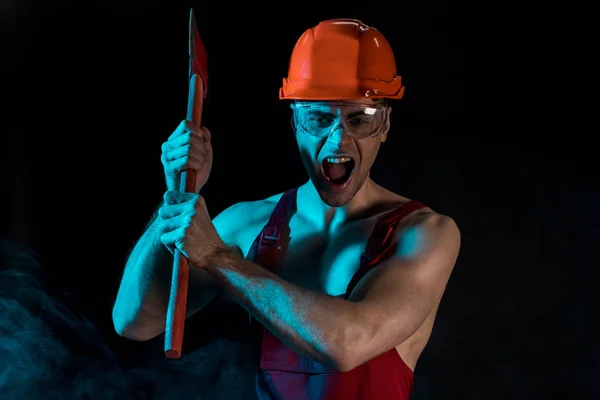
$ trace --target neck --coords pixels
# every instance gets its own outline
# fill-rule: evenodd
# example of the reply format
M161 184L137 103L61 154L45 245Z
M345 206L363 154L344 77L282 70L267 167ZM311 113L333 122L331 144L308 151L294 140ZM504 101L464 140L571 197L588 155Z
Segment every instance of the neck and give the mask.
M340 207L333 207L323 202L311 180L299 187L297 195L297 201L300 209L307 210L311 212L303 213L309 220L326 227L331 230L346 223L355 219L364 213L376 200L379 186L368 176L364 183L349 203Z

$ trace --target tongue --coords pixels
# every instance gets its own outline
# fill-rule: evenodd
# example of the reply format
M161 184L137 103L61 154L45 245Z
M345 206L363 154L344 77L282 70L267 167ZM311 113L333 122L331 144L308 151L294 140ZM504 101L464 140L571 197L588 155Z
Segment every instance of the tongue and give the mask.
M332 163L326 162L325 165L326 173L328 177L332 180L338 180L345 176L347 171L345 163Z

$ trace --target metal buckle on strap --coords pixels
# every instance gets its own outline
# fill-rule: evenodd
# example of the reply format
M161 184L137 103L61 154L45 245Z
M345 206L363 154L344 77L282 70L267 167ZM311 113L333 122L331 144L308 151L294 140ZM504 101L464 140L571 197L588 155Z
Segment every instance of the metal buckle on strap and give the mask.
M281 232L284 227L283 225L274 225L270 226L268 225L264 227L264 228L261 234L260 245L263 246L276 247L279 249L281 248L280 243L281 236Z
M369 241L373 240L374 241L378 241L380 245L385 245L390 237L390 236L394 230L394 227L390 225L385 225L380 227L376 227L376 228L369 239Z
M366 248L364 252L361 257L361 262L370 262L382 252L385 248L388 243L392 233L394 230L394 226L386 224L381 226L376 226L373 231L368 240Z
M360 263L362 264L370 262L374 259L374 256L372 256L368 254L365 252L364 251L361 255L361 258Z

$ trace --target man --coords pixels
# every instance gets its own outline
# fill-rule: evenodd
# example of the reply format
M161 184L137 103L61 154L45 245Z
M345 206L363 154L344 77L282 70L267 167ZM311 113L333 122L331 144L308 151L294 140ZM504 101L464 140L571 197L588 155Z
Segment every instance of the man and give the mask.
M291 101L293 127L301 156L310 178L304 185L262 200L235 204L211 220L202 195L176 192L178 172L190 167L196 171L198 193L209 177L212 161L209 130L184 121L164 144L162 157L168 188L157 216L135 247L127 263L113 313L114 324L118 333L134 340L148 340L164 332L173 249L178 247L191 263L188 316L200 310L220 292L247 311L258 336L256 344L260 349L256 391L260 399L408 399L413 386L413 371L431 333L435 315L460 249L460 232L452 218L439 214L422 204L386 190L371 179L368 173L389 131L391 108L387 99L401 99L404 90L389 44L380 32L353 19L326 20L304 32L292 52L288 78L284 79L279 98Z

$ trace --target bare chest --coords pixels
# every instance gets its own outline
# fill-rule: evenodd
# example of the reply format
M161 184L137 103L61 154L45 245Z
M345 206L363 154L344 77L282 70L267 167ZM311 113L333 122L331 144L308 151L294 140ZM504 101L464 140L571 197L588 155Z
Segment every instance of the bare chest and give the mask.
M360 259L366 247L368 238L376 221L366 220L354 222L332 234L324 233L313 228L298 218L293 218L290 222L290 240L282 262L273 271L287 281L308 289L314 290L334 296L339 296L346 293L347 287L360 265ZM248 229L245 234L240 237L240 247L246 256L256 238L263 228L263 224Z

